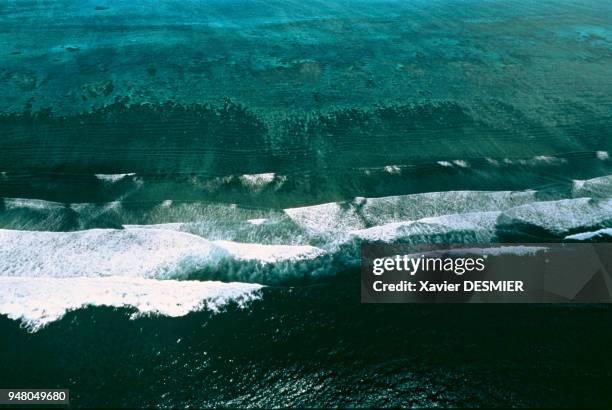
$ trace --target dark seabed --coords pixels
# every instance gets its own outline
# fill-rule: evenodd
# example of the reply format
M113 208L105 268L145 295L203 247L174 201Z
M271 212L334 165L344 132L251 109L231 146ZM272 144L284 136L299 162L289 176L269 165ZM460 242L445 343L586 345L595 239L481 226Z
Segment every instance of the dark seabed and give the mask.
M0 388L69 388L73 407L402 407L609 407L612 403L612 310L606 305L370 305L360 304L359 246L364 243L468 243L608 241L612 238L612 10L608 1L345 1L233 0L155 1L20 1L0 3L0 368Z

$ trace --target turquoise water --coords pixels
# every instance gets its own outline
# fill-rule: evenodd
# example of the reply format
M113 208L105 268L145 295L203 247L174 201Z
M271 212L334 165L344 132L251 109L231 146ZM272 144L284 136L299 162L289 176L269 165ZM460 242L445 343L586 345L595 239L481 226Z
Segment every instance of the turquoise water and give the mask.
M359 304L358 248L363 242L416 243L559 242L570 236L612 227L612 64L611 7L607 2L445 1L144 1L109 1L6 2L0 5L0 357L0 387L69 388L75 407L344 406L608 406L610 311L606 306L372 306ZM608 240L604 230L596 240Z

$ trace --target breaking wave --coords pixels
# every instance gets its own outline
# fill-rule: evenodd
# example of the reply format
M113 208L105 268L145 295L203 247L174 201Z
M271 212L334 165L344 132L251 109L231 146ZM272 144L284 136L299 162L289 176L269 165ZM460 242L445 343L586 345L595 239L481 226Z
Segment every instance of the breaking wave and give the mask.
M0 230L0 277L49 277L56 278L113 276L164 279L190 278L209 279L223 274L225 280L238 280L242 282L277 282L301 271L296 266L321 257L324 252L320 249L307 245L277 245L249 244L226 241L211 241L188 233L162 229L129 228L125 229L97 229L73 232L48 232Z
M5 198L0 209L0 300L0 313L19 319L34 330L60 317L67 311L88 305L127 306L135 308L136 315L152 313L173 316L204 308L214 310L233 300L237 302L251 300L261 286L296 285L316 282L358 265L360 245L365 242L402 243L455 243L474 244L510 242L585 241L606 239L612 227L612 176L574 181L566 190L553 194L546 190L492 191L451 191L352 199L299 207L276 208L253 208L232 204L167 200L151 203L131 203L123 200L101 203L61 203L35 199ZM279 177L272 174L244 175L242 183L262 188L277 182Z
M160 280L111 276L103 278L99 277L75 277L71 278L39 277L0 277L0 313L14 320L20 320L30 331L35 331L54 321L61 319L65 313L88 306L129 307L135 309L132 319L143 315L161 315L174 317L183 316L191 312L206 309L216 313L230 303L235 303L242 306L259 297L262 286L256 284L165 280Z

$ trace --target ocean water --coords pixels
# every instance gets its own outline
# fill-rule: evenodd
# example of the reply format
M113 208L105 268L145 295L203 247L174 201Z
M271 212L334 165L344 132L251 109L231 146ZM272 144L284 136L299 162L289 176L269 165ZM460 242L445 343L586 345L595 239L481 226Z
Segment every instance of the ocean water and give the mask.
M607 384L611 376L612 310L606 305L360 305L359 248L362 243L465 243L610 241L612 222L612 8L607 1L339 0L305 2L238 0L143 1L16 1L0 3L0 388L69 388L73 407L342 407L609 406L612 400Z

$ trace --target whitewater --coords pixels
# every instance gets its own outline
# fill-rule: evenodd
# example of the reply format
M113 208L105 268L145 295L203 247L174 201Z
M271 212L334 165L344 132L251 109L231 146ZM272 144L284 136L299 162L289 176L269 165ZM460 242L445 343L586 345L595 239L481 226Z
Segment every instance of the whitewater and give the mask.
M229 204L188 203L165 200L154 206L144 224L136 224L122 202L65 204L36 199L4 198L1 215L0 244L0 313L21 322L33 332L63 317L67 312L91 306L127 307L133 309L133 318L145 315L182 316L198 310L221 311L230 303L243 307L262 297L262 289L267 286L291 286L319 281L359 264L359 245L364 242L403 243L437 242L475 244L503 242L511 234L524 238L534 234L560 240L591 240L608 233L612 222L611 175L574 182L569 194L548 199L538 190L510 191L453 191L366 198L276 210L255 210ZM112 218L117 228L94 227L101 215ZM251 183L271 183L271 173L245 179ZM68 216L75 222L76 230L61 231ZM134 175L127 174L105 179L114 182ZM523 248L517 247L510 252L521 252Z

